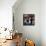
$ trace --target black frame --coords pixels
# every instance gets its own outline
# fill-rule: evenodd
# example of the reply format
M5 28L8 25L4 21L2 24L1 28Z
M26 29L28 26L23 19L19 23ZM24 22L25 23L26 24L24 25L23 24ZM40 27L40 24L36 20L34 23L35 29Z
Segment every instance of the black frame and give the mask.
M23 14L23 25L35 25L35 14Z

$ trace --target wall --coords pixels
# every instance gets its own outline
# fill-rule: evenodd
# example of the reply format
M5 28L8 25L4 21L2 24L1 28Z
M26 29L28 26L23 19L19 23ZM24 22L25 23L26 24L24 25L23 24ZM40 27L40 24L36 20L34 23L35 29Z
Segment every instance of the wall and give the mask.
M17 1L15 0L0 0L0 27L6 27L10 29L12 28L12 8L13 4Z
M22 32L23 33L23 37L26 38L30 39L35 41L36 45L37 46L41 46L41 38L40 34L41 36L40 31L41 33L40 28L40 7L41 3L40 5L40 0L23 0L19 6L18 6L15 10L13 6L14 15L15 23L14 21L15 26L15 30L18 30L18 32ZM24 13L27 14L25 13L29 14L33 14L31 13L35 14L35 25L33 26L24 26L23 23L23 15ZM14 6L15 6L15 5L14 4Z
M41 17L40 21L41 21L40 25L41 29L40 27L41 31L41 36L42 46L46 46L46 0L42 0L41 3Z

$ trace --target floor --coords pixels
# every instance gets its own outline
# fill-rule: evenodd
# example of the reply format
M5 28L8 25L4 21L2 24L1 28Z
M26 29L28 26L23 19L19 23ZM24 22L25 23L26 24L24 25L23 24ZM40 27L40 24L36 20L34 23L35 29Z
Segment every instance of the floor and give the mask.
M6 42L2 43L0 46L16 46L15 39L11 40L6 40Z
M12 39L12 40L7 40L1 44L0 44L0 46L24 46L24 44L22 42L19 42L19 44L16 44L16 41L19 41L15 39ZM2 41L3 41L3 40ZM17 42L18 43L18 42Z
M23 44L22 41L24 41L22 40L22 37L20 37L22 35L19 33L19 35L17 34L13 37L13 39L10 40L3 39L2 38L0 39L0 46L23 46ZM3 41L5 41L4 43ZM3 42L3 43L2 43Z

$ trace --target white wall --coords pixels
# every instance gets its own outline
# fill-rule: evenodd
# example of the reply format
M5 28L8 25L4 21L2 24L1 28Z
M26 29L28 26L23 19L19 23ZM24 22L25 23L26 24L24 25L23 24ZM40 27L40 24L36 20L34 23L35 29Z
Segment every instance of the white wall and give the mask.
M46 46L46 0L42 0L41 3L41 20L40 18L41 22L40 24L41 28L41 36L42 40L41 38L42 44L42 46Z
M13 4L17 1L15 0L0 0L0 27L6 27L10 29L12 28L12 8Z
M40 45L41 43L40 38L41 40L40 34L41 36L40 31L40 9L41 3L40 5L40 0L22 0L24 1L20 4L22 5L19 5L16 9L12 9L14 10L14 14L15 18L14 16L15 22L14 21L15 25L15 30L18 30L18 32L22 32L25 38L28 37L26 38L31 39L35 41L36 45L37 46L42 46ZM35 26L24 26L23 23L23 14L27 14L25 13L29 14L33 14L31 13L35 14ZM15 5L14 4L14 6L15 6Z

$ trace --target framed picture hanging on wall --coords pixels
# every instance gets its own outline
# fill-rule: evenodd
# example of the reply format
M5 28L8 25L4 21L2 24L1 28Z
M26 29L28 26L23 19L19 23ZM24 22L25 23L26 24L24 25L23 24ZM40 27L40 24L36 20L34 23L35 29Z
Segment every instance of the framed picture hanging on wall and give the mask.
M23 25L35 25L35 14L23 14Z

